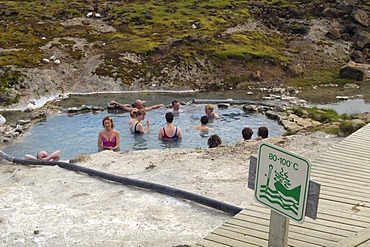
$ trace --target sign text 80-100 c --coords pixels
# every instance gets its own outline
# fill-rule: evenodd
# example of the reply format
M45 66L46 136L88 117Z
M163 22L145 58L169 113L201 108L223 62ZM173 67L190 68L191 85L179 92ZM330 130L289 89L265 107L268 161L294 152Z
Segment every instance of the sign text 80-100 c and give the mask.
M273 161L279 161L281 165L288 167L289 167L293 166L291 167L295 170L298 170L298 164L296 163L281 157L279 157L276 155L272 153L269 153L269 159Z

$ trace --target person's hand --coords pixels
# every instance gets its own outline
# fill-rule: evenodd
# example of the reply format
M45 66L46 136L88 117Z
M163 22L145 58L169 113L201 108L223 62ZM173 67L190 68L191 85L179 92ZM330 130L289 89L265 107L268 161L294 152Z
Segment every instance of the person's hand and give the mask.
M110 104L117 105L117 102L113 100L110 102Z
M150 126L150 120L147 120L147 126Z

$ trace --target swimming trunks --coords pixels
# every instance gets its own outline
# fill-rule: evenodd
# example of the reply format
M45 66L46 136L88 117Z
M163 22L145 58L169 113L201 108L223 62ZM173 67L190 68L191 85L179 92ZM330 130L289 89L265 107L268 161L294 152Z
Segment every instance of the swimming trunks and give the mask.
M176 127L174 135L171 137L168 136L165 130L165 127L161 128L163 129L163 139L169 139L173 140L178 138L178 133L177 135L178 127Z
M102 142L104 147L115 147L116 145L116 137L113 137L111 141L109 141L104 137L102 137Z

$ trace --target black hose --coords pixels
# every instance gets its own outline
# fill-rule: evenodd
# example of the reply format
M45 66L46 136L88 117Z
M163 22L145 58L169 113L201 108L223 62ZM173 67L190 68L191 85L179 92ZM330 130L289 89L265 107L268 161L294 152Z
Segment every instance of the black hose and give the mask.
M64 162L52 161L30 160L24 160L15 158L8 155L1 150L0 151L0 157L5 159L11 162L26 165L43 165L54 166L56 165L62 168L73 171L85 173L91 176L94 176L126 185L138 187L155 191L164 194L185 199L216 209L235 215L243 209L238 207L209 198L189 192L182 190L159 184L124 177L110 174L103 172L80 166Z

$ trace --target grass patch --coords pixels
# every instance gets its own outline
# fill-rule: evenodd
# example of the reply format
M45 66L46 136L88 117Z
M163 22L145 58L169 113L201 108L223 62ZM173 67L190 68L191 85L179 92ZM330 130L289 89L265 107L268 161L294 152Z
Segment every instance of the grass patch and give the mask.
M345 79L340 77L338 71L341 69L338 67L334 67L332 68L324 68L316 70L310 71L305 71L302 77L298 78L291 78L291 79L287 81L287 85L301 87L308 87L322 85L333 84L337 84L340 86L342 86L348 83L352 83L354 81L351 79Z

